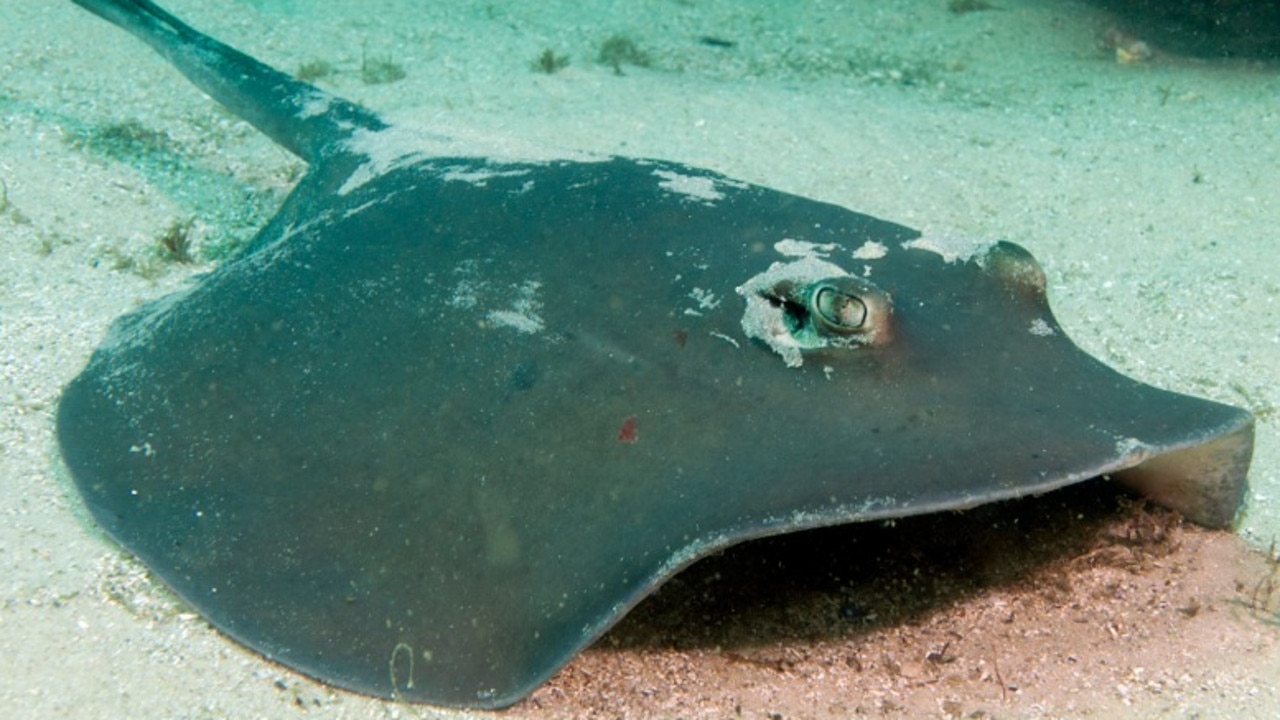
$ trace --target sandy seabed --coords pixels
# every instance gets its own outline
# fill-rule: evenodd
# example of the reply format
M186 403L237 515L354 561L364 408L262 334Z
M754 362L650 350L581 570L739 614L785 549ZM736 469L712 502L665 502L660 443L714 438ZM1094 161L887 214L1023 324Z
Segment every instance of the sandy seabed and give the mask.
M287 71L322 60L336 71L319 83L376 110L448 133L515 137L549 146L676 160L942 234L1013 240L1031 250L1046 269L1055 313L1077 344L1115 368L1155 385L1247 407L1260 417L1248 510L1237 534L1203 531L1101 484L969 514L823 531L751 544L698 564L664 588L507 717L1274 717L1280 713L1280 583L1265 550L1280 530L1280 321L1276 228L1280 225L1280 76L1274 66L1190 61L1163 54L1127 65L1099 43L1117 21L1087 5L1045 0L1010 0L994 10L955 15L942 0L900 0L761 4L702 0L530 3L246 0L224 4L174 0L167 7L197 27ZM303 166L202 96L141 44L70 4L0 1L6 51L0 66L0 369L0 713L15 718L465 717L333 691L244 651L176 602L134 561L95 532L57 472L51 421L60 389L80 369L115 317L178 287L208 265L166 262L156 244L175 223L191 222L197 253L253 234ZM144 162L114 154L101 129L115 127L155 141L160 157ZM648 67L601 63L598 48L614 35L628 37L648 58ZM370 85L361 78L362 57L395 62L405 73L398 81ZM533 69L544 49L568 57L568 66L550 75Z

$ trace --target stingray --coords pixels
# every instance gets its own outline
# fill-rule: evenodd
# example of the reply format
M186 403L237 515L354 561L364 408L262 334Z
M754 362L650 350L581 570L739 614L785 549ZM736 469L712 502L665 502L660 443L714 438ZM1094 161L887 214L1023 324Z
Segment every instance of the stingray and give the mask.
M743 540L809 528L958 509L1046 491L1106 474L1203 525L1228 528L1240 509L1252 447L1253 417L1241 409L1154 388L1112 370L1074 346L1048 307L1045 275L1030 254L1014 244L933 236L845 209L671 162L483 145L404 128L202 35L146 0L77 0L78 4L145 40L209 95L310 164L306 174L241 256L119 319L60 399L56 432L67 473L97 523L218 629L268 658L333 685L377 696L452 706L499 708L526 696L672 574L699 558Z

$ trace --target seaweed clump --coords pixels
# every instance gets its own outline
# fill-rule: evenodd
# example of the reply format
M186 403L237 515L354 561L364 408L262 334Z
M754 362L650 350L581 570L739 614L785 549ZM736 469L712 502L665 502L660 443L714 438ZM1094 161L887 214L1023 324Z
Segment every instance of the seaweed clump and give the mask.
M2 179L0 179L0 217L4 217L12 223L18 225L28 225L32 224L30 219L13 205L8 196L8 184Z
M171 265L190 265L196 262L192 229L196 221L195 216L174 220L155 237L154 244L139 249L130 249L121 241L100 250L98 261L104 261L112 270L130 273L147 280L153 280L164 274ZM42 251L46 255L53 250L51 241Z
M176 165L181 157L181 148L166 131L151 129L135 119L95 126L88 130L75 133L69 141L73 147L90 151L118 161L135 162L140 158L153 161L162 160L164 165Z
M194 216L183 220L175 220L163 231L157 239L157 249L161 259L180 264L190 264L194 262L194 257L192 253L192 241L191 230L195 221Z
M368 57L362 49L362 55L360 73L361 81L368 85L386 84L398 81L405 78L407 74L403 67L388 57Z
M569 64L569 59L567 55L556 54L552 49L546 47L532 64L532 68L536 71L546 74L552 74L566 68Z
M296 78L305 82L312 82L329 77L336 74L336 69L332 63L322 59L318 59L302 63L299 67L295 74Z
M995 6L985 0L949 0L947 6L949 11L958 15L974 12L986 11L996 9Z
M601 44L598 54L598 62L612 67L616 75L623 75L622 65L628 65L644 68L650 67L652 63L651 57L645 52L631 39L624 35L614 35L607 39Z

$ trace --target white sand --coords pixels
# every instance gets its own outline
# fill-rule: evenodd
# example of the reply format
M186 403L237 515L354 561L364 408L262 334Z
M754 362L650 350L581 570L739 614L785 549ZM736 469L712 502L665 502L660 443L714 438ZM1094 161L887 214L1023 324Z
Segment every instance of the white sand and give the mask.
M1280 219L1280 79L1274 69L1192 63L1159 56L1149 63L1120 66L1096 42L1111 21L1086 6L1047 0L996 0L1002 10L954 16L941 0L858 0L768 5L721 0L574 2L257 0L229 3L172 0L169 9L205 31L287 71L313 59L328 59L344 71L325 86L381 112L408 117L446 133L461 129L559 146L681 161L942 234L1009 239L1027 247L1045 265L1056 315L1079 345L1108 364L1154 385L1244 406L1261 413L1244 537L1262 546L1280 533L1280 264L1275 257ZM431 717L431 712L335 693L247 653L175 605L107 541L93 533L54 472L52 422L60 387L80 369L114 317L181 284L190 269L161 265L158 274L117 268L123 259L149 266L154 240L170 223L193 215L191 195L228 193L241 184L280 191L299 167L297 161L210 103L140 43L68 3L0 2L0 171L9 201L0 219L0 394L0 715L7 717ZM1217 668L1224 680L1187 689L1188 704L1172 705L1154 691L1135 694L1132 716L1275 716L1280 706L1261 673L1277 668L1274 639L1265 638L1236 666ZM131 120L168 133L201 167L181 189L74 145L67 137L98 124ZM654 57L652 69L626 68L624 77L592 61L601 40L625 32ZM393 58L408 72L400 82L369 87L357 77L362 47L372 56ZM534 74L529 64L547 47L571 56L570 68L552 75ZM200 217L199 235L214 237L227 214ZM735 40L732 50L698 44L700 34ZM1089 714L1087 699L1057 715ZM1013 699L1008 715L1036 715Z

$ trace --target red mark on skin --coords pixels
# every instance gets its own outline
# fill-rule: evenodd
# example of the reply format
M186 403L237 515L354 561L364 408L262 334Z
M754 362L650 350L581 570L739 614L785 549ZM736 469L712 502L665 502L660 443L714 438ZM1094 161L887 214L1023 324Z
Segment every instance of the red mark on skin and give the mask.
M624 443L631 444L636 442L638 438L637 427L637 420L635 416L629 416L622 423L618 436L618 440Z

